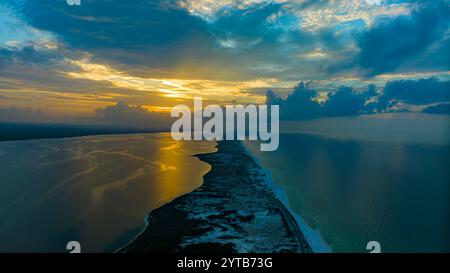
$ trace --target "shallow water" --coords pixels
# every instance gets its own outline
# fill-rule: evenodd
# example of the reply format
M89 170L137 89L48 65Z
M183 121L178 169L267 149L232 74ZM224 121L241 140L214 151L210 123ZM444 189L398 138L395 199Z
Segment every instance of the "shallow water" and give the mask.
M203 175L211 169L209 165L190 155L215 151L215 143L206 141L184 142L173 141L169 133L154 134L99 136L60 139L0 142L0 251L65 251L67 241L79 241L83 252L113 251L132 240L144 227L144 218L150 210L154 209L185 193L190 192L201 185Z

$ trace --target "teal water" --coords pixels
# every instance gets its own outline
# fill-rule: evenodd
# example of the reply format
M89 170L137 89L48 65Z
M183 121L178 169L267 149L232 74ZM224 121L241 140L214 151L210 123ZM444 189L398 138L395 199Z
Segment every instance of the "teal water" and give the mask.
M259 151L259 144L255 142L246 142L246 146L261 162L263 166L271 171L274 181L286 191L291 208L297 213L311 226L320 232L323 238L334 252L367 252L366 247L368 241L380 241L382 252L450 252L450 146L446 144L434 144L393 141L367 141L360 139L345 139L306 134L285 133L280 135L280 145L277 151L268 153Z

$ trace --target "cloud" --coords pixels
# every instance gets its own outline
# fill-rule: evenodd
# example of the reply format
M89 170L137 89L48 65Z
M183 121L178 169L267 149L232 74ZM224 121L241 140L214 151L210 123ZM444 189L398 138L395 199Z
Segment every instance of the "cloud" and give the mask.
M285 98L277 97L272 91L268 91L266 95L266 100L269 105L280 105L280 115L281 119L290 120L299 120L323 117L355 116L363 114L371 114L387 112L414 111L414 106L418 106L422 109L430 104L442 102L450 102L450 81L440 81L431 77L431 79L389 81L384 87L383 91L378 93L374 85L369 85L365 90L357 92L350 87L344 86L339 87L336 91L329 92L327 99L324 101L319 101L320 93L301 82L293 91L290 95ZM423 112L428 113L441 114L445 114L448 109L447 103L426 108Z
M366 108L366 101L370 98L376 95L375 87L372 85L368 87L367 91L359 93L355 93L350 87L341 87L335 92L330 95L326 101L323 106L323 115L331 117L340 116L353 116L365 113L368 113L368 108Z
M307 87L302 81L286 99L277 98L270 90L267 94L267 104L271 105L276 104L280 105L280 115L282 119L303 119L314 118L320 116L321 112L320 104L313 100L317 95L316 91Z
M227 12L231 10L244 10L256 5L261 5L274 3L279 1L265 0L248 0L244 1L240 0L225 0L221 1L209 0L178 0L175 5L182 8L187 10L191 14L198 16L208 21L212 22L218 17Z
M16 11L23 15L31 26L57 34L64 41L78 48L90 48L94 47L103 48L113 47L134 48L149 45L167 45L188 37L197 33L206 33L206 23L197 17L191 16L185 11L180 9L168 9L163 6L161 1L134 0L132 4L124 1L99 0L86 2L82 6L74 8L63 1L34 0L22 2L22 5L16 6Z
M113 128L134 129L157 130L168 130L172 121L168 112L152 112L139 105L135 106L130 105L124 102L119 102L113 105L98 108L87 116L86 115L80 116L73 115L69 116L63 116L56 114L50 110L32 107L0 106L0 121L7 122L19 122L42 123L73 124L94 125L106 126L107 125Z
M15 1L8 1L14 12L32 27L53 34L60 43L75 50L87 52L92 55L96 62L111 64L118 66L125 66L130 73L142 74L155 73L161 74L174 69L187 57L201 61L202 54L206 53L205 48L212 48L214 44L214 39L206 22L200 18L191 15L184 9L166 7L163 1L157 1L137 0L132 3L106 0L87 1L80 7L67 6L66 1L26 0L19 3Z
M442 103L444 104L440 104L432 106L426 108L422 111L423 113L432 114L437 114L450 115L450 103Z
M96 109L95 111L96 117L101 123L131 128L158 129L168 129L170 124L170 115L166 113L162 114L162 113L151 112L140 106L131 106L124 102L118 102L117 104Z
M380 86L389 80L395 80L408 73L417 79L444 72L444 78L448 79L450 33L448 29L448 9L441 7L443 1L371 1L250 0L246 1L228 0L220 2L208 0L195 1L185 0L136 0L131 3L119 0L87 0L79 7L68 6L65 1L31 0L3 0L0 6L0 92L7 104L20 106L37 105L62 115L87 115L97 108L99 113L93 119L112 122L116 119L125 122L143 124L155 114L138 111L135 105L142 105L143 109L163 109L188 100L196 94L215 103L234 100L243 103L258 103L263 101L265 89L288 93L300 77L315 84L298 86L283 104L285 118L311 118L325 116L355 115L377 111L393 111L393 106L400 103L413 104L399 95L377 95L379 101L368 99L370 91L358 92L367 84L374 83ZM316 98L323 95L322 91L327 91L328 99L319 103ZM104 107L118 101L124 101L113 109ZM25 31L14 31L21 28Z
M57 39L59 46L89 53L93 62L119 68L134 76L160 78L232 80L242 81L269 77L288 81L297 80L299 74L309 80L322 79L347 70L358 70L357 64L369 73L377 73L390 70L383 69L377 58L371 58L377 48L369 44L384 34L393 32L384 29L395 29L403 22L407 22L406 32L381 42L398 39L410 40L409 35L416 35L409 29L428 24L431 29L436 29L443 19L437 19L439 23L427 19L426 7L438 4L429 4L409 16L396 16L409 13L412 5L408 2L388 1L357 1L353 0L337 1L280 1L260 0L240 1L230 0L220 3L208 0L196 1L185 0L157 1L137 0L132 3L108 0L89 0L79 7L68 6L64 1L30 0L7 0L8 4L27 26ZM357 62L353 61L357 52L352 31L364 29L379 16L385 19L362 35L357 43L362 50ZM431 57L441 62L435 65L443 66L441 58L432 57L444 53L446 47L442 44ZM337 69L325 69L338 63ZM343 61L350 64L342 66ZM62 54L71 54L67 51Z
M300 2L298 7L301 9L310 8L324 7L328 4L329 0L305 0L305 1Z
M386 84L382 96L379 97L378 102L380 109L385 109L399 102L414 105L424 105L434 103L450 101L450 81L440 81L434 78L429 79L411 80L401 80L391 81Z
M412 5L406 1L382 1L360 0L340 0L338 1L303 1L299 4L293 4L291 8L295 9L301 20L301 27L305 29L318 30L316 29L335 27L340 30L347 28L359 28L367 26L371 26L376 19L381 16L386 17L394 17L403 14L409 14ZM297 1L292 2L297 3Z
M370 98L376 95L375 87L371 84L366 91L357 93L353 91L351 87L347 87L343 86L330 94L325 102L319 102L318 97L320 93L301 82L286 99L276 97L272 91L268 91L266 96L267 100L267 103L271 105L276 104L280 105L280 115L282 119L291 120L298 120L322 117L351 116L367 113L372 110L370 107L366 107L366 101Z
M49 33L56 37L60 46L77 51L89 53L93 62L100 63L118 68L125 68L130 75L188 79L243 80L251 80L265 77L285 79L296 79L299 74L315 77L324 73L321 68L328 59L317 60L301 57L321 49L328 51L341 50L340 35L333 29L324 28L313 32L301 29L299 16L289 9L284 8L285 4L262 1L249 2L245 5L234 6L218 10L215 20L207 21L184 8L162 1L137 0L132 3L102 0L90 1L79 7L68 6L64 1L51 2L44 0L24 0L18 4L11 0L9 4L13 9L28 25L42 32ZM329 58L333 58L337 55L330 52ZM62 54L71 54L68 50Z
M37 47L40 45L29 43L19 48L0 48L0 69L17 62L27 63L29 65L41 65L45 66L54 65L56 60L62 60L63 57L56 52L52 50L44 49Z
M4 107L0 106L0 121L4 121L27 122L40 122L48 120L49 116L47 111L43 109L33 109L28 107L26 108L21 108L12 106L10 107Z
M450 8L447 2L443 0L432 0L419 4L419 8L414 11L411 15L397 17L391 20L381 19L371 28L358 37L357 44L360 49L360 53L356 58L356 64L363 68L365 74L370 76L394 71L400 66L415 58L420 58L430 46L442 39L447 30L450 17Z
M48 32L42 31L29 25L23 20L20 17L16 16L12 10L6 6L3 6L3 0L1 5L0 3L0 25L2 26L0 30L0 47L9 47L20 48L32 44L38 47L54 47L55 37ZM20 1L15 1L19 4L20 4ZM8 5L8 2L4 3Z

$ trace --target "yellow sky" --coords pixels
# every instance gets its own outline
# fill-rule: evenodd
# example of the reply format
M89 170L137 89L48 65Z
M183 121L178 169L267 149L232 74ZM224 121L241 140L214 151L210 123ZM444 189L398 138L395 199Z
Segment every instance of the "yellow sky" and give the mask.
M160 100L151 105L141 105L152 111L170 111L171 107L167 105L167 98L171 99L173 105L183 102L189 103L194 97L202 97L205 101L209 101L221 104L232 102L247 103L263 103L265 99L264 93L258 94L251 93L250 91L256 88L267 89L278 83L280 87L291 88L297 83L293 82L280 82L276 79L260 79L248 81L220 81L197 79L167 79L147 77L140 77L128 75L125 71L120 71L105 64L93 63L86 59L81 60L68 60L69 63L79 68L79 71L63 72L64 75L75 80L79 79L103 82L106 82L115 87L134 90L148 94L156 95Z

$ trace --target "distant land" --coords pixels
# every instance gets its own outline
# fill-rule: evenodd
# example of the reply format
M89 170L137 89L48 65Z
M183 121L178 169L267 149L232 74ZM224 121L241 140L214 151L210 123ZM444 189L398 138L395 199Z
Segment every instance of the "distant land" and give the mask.
M162 130L138 129L119 128L117 127L97 125L78 125L56 124L19 123L8 123L0 122L0 141L26 140L31 139L53 138L76 137L94 135L124 134L141 133L151 133L162 132Z

